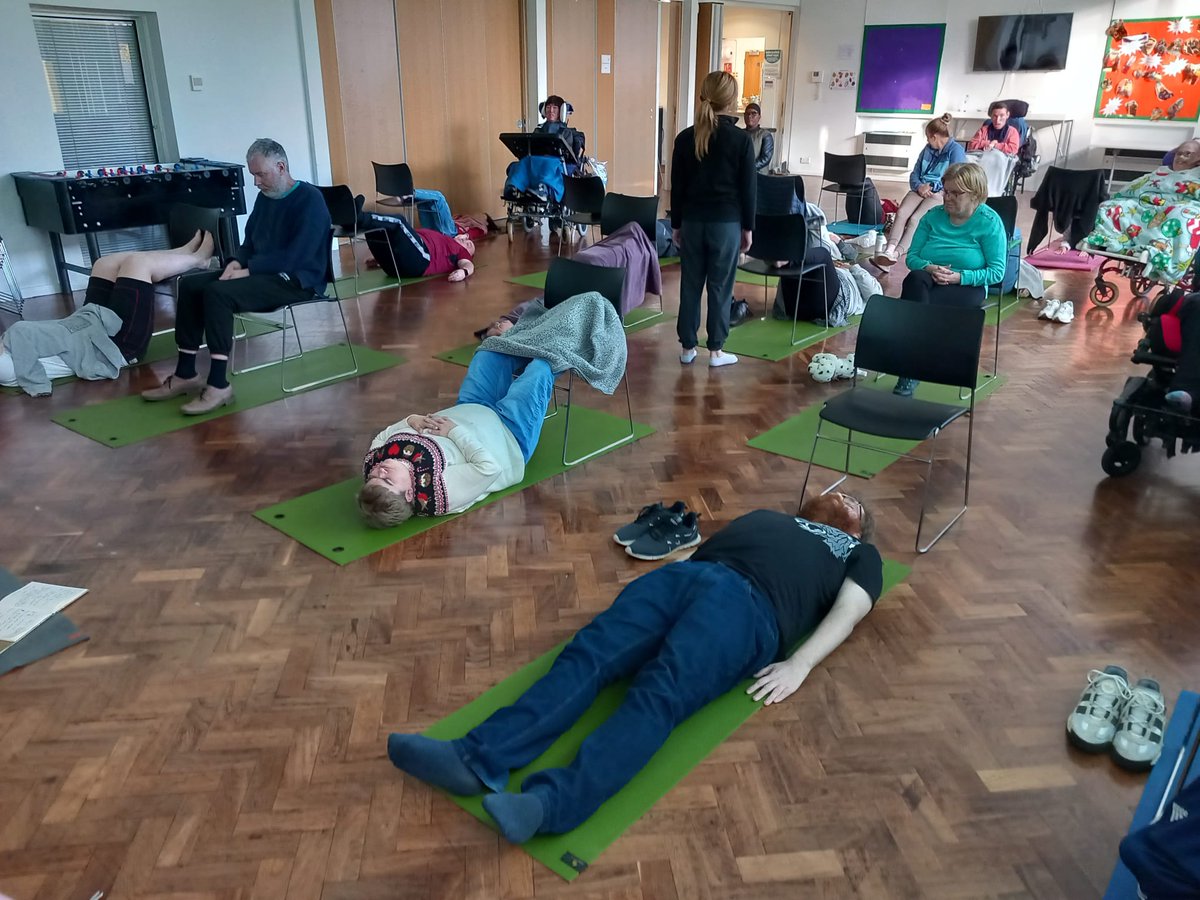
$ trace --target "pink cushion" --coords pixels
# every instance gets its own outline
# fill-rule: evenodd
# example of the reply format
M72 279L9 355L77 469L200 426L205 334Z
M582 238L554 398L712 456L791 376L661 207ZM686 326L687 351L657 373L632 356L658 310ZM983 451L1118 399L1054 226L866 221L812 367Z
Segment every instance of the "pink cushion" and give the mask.
M1062 269L1092 271L1099 268L1104 263L1104 258L1072 250L1061 253L1052 248L1044 248L1025 257L1025 261L1041 269Z

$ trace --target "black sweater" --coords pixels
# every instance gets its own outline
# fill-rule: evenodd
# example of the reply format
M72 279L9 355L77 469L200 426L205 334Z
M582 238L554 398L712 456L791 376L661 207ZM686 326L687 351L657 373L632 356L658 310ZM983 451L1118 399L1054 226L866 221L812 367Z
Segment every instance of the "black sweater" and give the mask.
M736 125L736 118L729 116L719 116L717 128L709 142L708 152L703 160L696 159L695 126L686 129L677 136L674 146L671 177L671 228L679 228L684 220L711 222L740 222L742 230L753 230L756 205L756 174L753 144L747 132Z
M236 259L253 274L286 274L298 281L304 289L316 292L324 289L330 251L331 223L328 209L320 192L312 184L296 181L292 189L283 197L274 199L260 193L245 226L245 237Z

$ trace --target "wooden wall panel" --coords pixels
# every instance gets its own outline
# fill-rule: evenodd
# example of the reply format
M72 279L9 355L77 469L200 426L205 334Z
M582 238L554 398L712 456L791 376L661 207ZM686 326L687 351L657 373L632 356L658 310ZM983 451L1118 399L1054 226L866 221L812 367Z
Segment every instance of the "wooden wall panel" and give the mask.
M548 61L549 90L570 102L575 109L569 123L585 133L589 154L608 159L598 151L604 139L600 132L596 103L597 81L599 77L599 62L596 44L597 0L548 0L548 40L553 49ZM539 123L532 121L529 128Z
M610 171L610 187L623 193L650 195L656 192L655 152L657 136L657 105L656 82L659 58L658 25L661 4L653 0L615 0L615 19L613 75L615 117L614 122L614 164Z
M333 177L336 182L349 184L355 192L374 198L374 177L371 161L394 162L403 160L403 129L391 0L320 0L317 6L319 43L326 104Z
M514 130L521 111L522 61L519 0L316 0L319 42L334 178L373 199L374 193L373 162L409 162L418 187L442 191L454 211L503 213L499 198L510 156L496 138L501 131ZM404 141L407 124L407 155Z

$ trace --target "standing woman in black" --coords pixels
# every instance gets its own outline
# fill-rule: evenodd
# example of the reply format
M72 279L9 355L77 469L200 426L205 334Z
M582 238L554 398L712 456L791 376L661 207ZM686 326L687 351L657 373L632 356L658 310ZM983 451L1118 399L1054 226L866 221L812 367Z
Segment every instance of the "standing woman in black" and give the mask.
M675 140L671 176L671 216L674 242L680 247L681 265L680 309L676 328L682 348L680 362L691 365L697 355L701 289L707 286L707 347L710 352L709 365L715 367L736 363L738 358L722 349L729 332L732 293L739 253L749 251L755 216L756 174L753 144L746 131L738 127L735 115L738 92L737 82L731 74L719 71L708 74L702 83L695 125L682 131Z

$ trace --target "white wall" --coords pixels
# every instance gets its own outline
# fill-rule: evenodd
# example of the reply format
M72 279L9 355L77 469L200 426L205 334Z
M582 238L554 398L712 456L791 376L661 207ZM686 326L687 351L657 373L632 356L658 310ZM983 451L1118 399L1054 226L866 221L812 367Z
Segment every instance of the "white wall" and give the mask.
M1033 4L1019 0L910 0L902 4L868 0L802 0L795 54L800 71L821 70L825 76L822 86L798 80L793 86L789 137L784 158L793 172L820 174L824 152L860 153L860 133L868 127L918 133L929 116L890 118L856 116L856 91L832 91L827 88L829 73L836 69L859 69L863 24L947 23L935 112L985 109L991 100L1016 97L1030 102L1031 114L1062 113L1075 120L1069 161L1073 168L1099 164L1104 146L1168 149L1195 133L1196 123L1137 123L1094 122L1092 116L1109 17L1132 19L1184 16L1196 11L1194 4L1178 0L1070 0ZM1024 14L1036 12L1074 12L1074 17L1066 70L1046 73L975 73L971 71L977 20L980 15ZM1039 138L1044 162L1054 142L1049 136ZM853 45L852 59L838 59L838 45Z
M299 178L329 184L331 174L314 11L311 0L206 0L202 5L188 0L139 0L137 11L156 12L169 98L180 155L241 162L248 145L259 136L277 139L288 152L293 173ZM60 169L62 161L29 6L8 0L0 4L0 109L4 110L5 127L0 128L0 231L10 248L18 281L26 297L59 291L45 233L27 228L10 172ZM119 0L71 0L72 8L109 10L120 7ZM189 75L204 76L203 92L190 91ZM246 192L248 209L257 193L250 184ZM69 259L76 239L66 238ZM81 276L73 276L76 288L85 283Z

